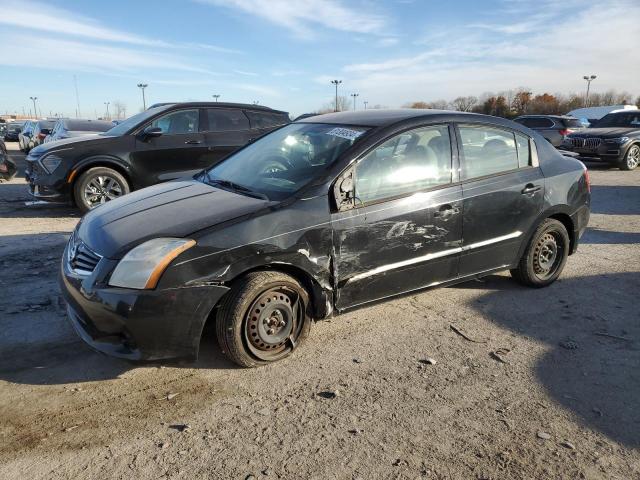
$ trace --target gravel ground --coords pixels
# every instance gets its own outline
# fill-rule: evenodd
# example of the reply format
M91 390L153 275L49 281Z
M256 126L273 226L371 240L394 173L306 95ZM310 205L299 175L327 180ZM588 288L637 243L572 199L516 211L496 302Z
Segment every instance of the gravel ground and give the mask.
M534 290L518 286L505 274L397 299L316 324L307 343L290 359L252 371L236 368L218 353L213 330L206 330L200 359L196 364L132 365L94 353L78 339L66 321L56 282L58 264L66 239L80 217L71 208L23 204L29 200L22 177L0 186L0 478L125 478L148 479L154 478L471 479L640 479L640 312L640 170L628 173L592 164L593 218L578 253L570 258L561 279L548 289Z

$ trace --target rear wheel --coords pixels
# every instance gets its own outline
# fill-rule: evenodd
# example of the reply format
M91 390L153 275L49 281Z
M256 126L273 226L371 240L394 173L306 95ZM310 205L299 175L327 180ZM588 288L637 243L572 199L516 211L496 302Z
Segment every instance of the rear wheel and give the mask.
M545 219L536 230L529 243L516 269L511 270L511 275L522 284L538 288L547 286L554 282L560 275L566 263L570 247L570 240L565 226L556 219Z
M221 302L216 319L216 331L219 344L223 352L230 360L244 367L255 367L286 358L308 336L311 320L309 313L309 298L305 289L291 276L279 272L266 271L250 273L236 282Z
M627 152L620 166L622 170L633 170L640 165L640 145L636 144L630 147Z
M76 204L82 212L86 212L102 204L115 199L130 192L130 188L128 182L119 172L107 167L93 167L81 174L74 185L74 197Z

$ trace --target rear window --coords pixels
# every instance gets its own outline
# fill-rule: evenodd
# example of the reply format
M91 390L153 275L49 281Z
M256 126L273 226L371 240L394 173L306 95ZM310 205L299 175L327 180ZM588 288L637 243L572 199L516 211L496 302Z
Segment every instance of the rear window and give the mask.
M566 128L582 128L583 126L580 120L578 119L563 119L563 123Z
M532 117L528 118L517 119L516 121L528 127L533 129L538 128L548 128L553 127L554 123L551 119L546 118L542 117Z
M69 120L65 122L66 124L66 128L70 131L83 131L104 132L112 128L114 125L110 122L97 121L83 120Z
M249 121L244 112L240 110L212 108L207 110L208 122L208 131L212 132L249 130Z
M247 116L248 116L251 123L251 128L266 128L283 125L290 122L287 114L266 112L260 112L246 111Z

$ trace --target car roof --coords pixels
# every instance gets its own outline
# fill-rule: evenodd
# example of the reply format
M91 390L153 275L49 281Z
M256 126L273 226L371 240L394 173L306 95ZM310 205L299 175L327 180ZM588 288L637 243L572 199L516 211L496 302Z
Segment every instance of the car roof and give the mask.
M299 120L294 123L318 123L373 127L384 127L396 124L408 120L461 121L478 121L511 127L513 123L505 119L487 115L455 111L423 109L373 109L359 111L339 112L319 115Z
M275 113L288 114L288 112L279 110L272 109L272 108L260 105L238 103L226 102L165 102L163 103L157 103L150 106L149 108L159 107L163 106L169 108L176 106L183 107L212 108L240 108L248 110L263 111L271 113Z
M526 118L544 118L565 119L576 119L577 121L577 118L569 115L559 115L535 114L532 114L528 115L523 115L519 116L515 119L514 120Z

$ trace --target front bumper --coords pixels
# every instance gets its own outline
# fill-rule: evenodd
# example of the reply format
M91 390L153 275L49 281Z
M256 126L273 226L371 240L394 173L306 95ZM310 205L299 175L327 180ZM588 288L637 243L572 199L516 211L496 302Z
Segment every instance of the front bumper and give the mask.
M630 144L630 142L623 144L609 143L602 141L597 147L593 148L581 147L565 144L561 145L560 148L578 154L580 159L605 161L612 163L618 163L623 159Z
M25 170L25 179L28 184L29 194L37 200L59 203L67 203L71 201L70 187L64 183L64 179L57 178L53 175L48 174L39 164L37 160L32 160L27 156Z
M137 290L111 287L106 284L106 278L118 262L105 258L101 259L91 275L80 275L72 271L67 259L67 246L61 263L60 286L67 304L70 321L81 338L94 349L109 355L129 360L196 359L198 355L201 333L209 314L228 288L223 286L203 286L149 290Z

